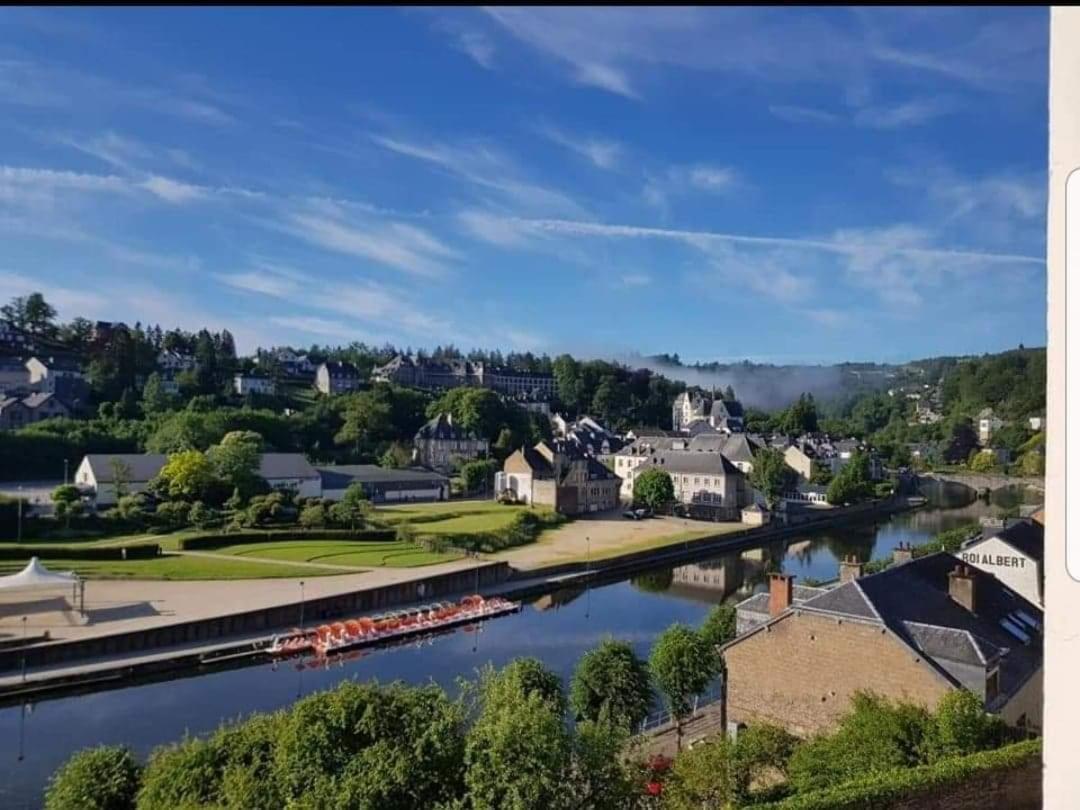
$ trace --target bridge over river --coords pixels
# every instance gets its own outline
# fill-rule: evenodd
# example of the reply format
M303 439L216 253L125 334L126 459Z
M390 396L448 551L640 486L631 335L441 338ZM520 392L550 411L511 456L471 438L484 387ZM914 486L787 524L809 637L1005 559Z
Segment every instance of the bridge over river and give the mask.
M988 473L950 472L928 472L918 474L918 482L929 481L960 484L981 493L994 491L1009 487L1025 487L1045 492L1045 479L1041 477L1027 476L1016 476Z

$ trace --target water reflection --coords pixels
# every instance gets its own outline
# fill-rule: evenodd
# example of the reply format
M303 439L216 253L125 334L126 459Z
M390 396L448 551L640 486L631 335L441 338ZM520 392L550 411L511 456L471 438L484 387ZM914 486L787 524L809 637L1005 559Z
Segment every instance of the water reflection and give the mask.
M804 579L834 579L839 558L852 553L864 560L888 555L899 541L921 543L941 531L1013 508L1012 501L1029 496L998 495L993 502L971 500L970 491L945 487L933 497L940 507L898 515L878 525L853 526L834 531L816 532L750 551L723 555L691 565L656 570L625 581L589 588L562 588L535 600L522 613L486 623L480 633L457 632L387 651L375 651L320 667L296 670L290 665L262 665L42 702L31 709L16 706L0 710L0 808L39 808L42 789L52 771L74 751L95 744L127 744L142 756L161 743L214 730L224 719L285 707L304 695L349 679L403 680L417 684L432 680L452 690L460 676L470 677L487 662L499 667L516 657L535 656L564 677L568 677L581 654L609 635L629 641L640 655L646 655L655 637L674 621L699 624L713 604L739 600L765 586L768 571L782 569Z

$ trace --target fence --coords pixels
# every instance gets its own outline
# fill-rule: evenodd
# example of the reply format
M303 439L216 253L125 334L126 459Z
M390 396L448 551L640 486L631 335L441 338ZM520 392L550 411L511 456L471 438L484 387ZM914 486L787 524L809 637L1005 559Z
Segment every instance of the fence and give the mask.
M694 698L691 712L685 720L689 721L697 716L699 709L717 702L722 698L722 685L718 679L704 692ZM649 714L643 721L639 728L639 733L644 734L674 723L674 717L668 709Z

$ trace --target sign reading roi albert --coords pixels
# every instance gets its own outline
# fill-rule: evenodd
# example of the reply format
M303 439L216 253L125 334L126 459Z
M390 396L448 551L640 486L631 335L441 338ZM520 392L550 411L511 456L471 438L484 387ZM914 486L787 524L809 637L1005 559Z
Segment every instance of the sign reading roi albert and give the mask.
M970 552L963 552L959 554L961 560L972 565L998 567L1025 568L1027 560L1023 557L1006 555L983 553L976 551Z

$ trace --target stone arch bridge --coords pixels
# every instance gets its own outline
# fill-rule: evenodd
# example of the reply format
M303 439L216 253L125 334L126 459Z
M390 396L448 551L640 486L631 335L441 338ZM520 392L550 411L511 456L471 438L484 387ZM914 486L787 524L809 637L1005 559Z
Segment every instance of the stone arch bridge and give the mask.
M936 481L944 483L954 483L963 485L978 492L990 492L1012 486L1021 486L1045 492L1045 479L1041 477L1023 476L1012 476L988 473L976 473L958 472L954 473L928 472L918 474L919 483L926 481Z

